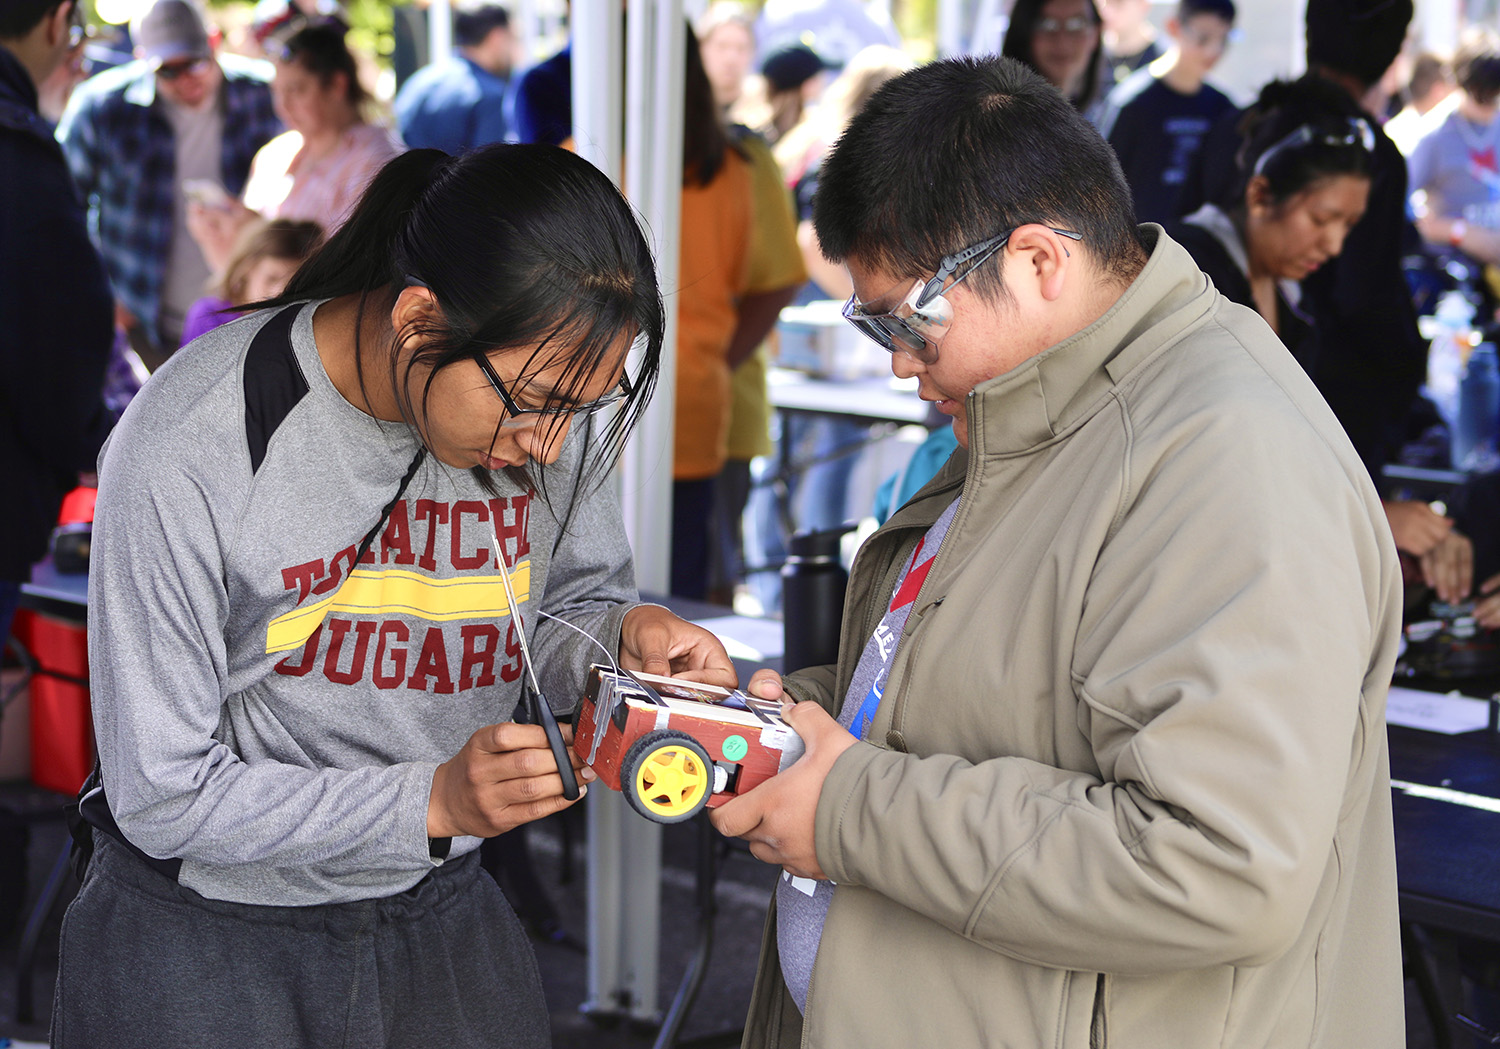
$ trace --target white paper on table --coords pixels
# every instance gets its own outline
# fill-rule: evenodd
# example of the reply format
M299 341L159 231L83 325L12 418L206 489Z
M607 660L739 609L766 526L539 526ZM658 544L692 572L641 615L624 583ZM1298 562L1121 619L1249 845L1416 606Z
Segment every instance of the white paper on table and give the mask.
M1386 711L1387 723L1446 734L1457 734L1488 727L1490 701L1462 695L1456 691L1444 694L1394 686L1389 689Z
M734 615L699 620L695 623L719 637L731 657L760 662L780 657L784 650L783 624L779 621Z

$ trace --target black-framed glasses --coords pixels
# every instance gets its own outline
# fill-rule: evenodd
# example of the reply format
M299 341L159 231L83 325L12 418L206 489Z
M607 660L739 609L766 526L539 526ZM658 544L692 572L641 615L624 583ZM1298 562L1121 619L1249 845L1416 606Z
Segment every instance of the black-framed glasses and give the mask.
M505 407L508 416L501 422L501 427L516 427L530 424L532 417L546 420L592 414L608 408L632 396L634 388L627 378L622 374L620 381L612 390L592 401L576 405L535 408L524 408L519 406L508 392L507 387L484 354L476 354L474 359Z
M1348 117L1340 130L1333 130L1328 126L1301 125L1266 149L1257 160L1252 171L1252 176L1258 176L1275 156L1315 144L1336 147L1361 147L1365 153L1373 153L1375 146L1374 130L1369 121L1360 117Z
M937 361L937 348L952 324L953 310L945 294L979 268L987 260L1003 248L1018 226L943 258L935 276L925 281L917 279L904 299L889 312L868 313L853 294L843 307L842 316L863 334L891 353L904 352L926 365ZM1082 240L1082 233L1049 227L1053 232L1075 241ZM961 266L965 271L954 277Z
M1038 19L1034 24L1034 32L1038 34L1053 35L1063 34L1072 35L1081 35L1094 27L1095 23L1085 15L1076 15L1063 19L1045 17Z

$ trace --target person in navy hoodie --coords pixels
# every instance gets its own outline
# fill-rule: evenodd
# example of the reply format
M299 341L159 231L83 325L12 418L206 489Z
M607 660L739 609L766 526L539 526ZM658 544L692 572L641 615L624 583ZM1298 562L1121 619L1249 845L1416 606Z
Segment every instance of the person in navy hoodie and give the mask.
M87 236L82 204L49 123L38 114L37 86L58 67L83 32L81 0L11 0L0 6L0 375L0 490L5 491L6 512L0 515L0 644L6 638L21 585L29 577L32 564L44 556L63 495L76 485L78 472L90 469L110 423L101 395L112 338L112 299L102 262Z

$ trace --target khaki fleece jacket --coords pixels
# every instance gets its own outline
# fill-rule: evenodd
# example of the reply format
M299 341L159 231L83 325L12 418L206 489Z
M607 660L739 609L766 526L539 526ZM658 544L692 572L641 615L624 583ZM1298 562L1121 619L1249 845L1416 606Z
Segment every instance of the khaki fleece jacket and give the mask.
M1219 296L1183 249L1153 225L1141 227L1151 260L1115 306L1091 327L974 390L966 403L972 443L862 547L851 572L839 664L790 676L791 692L837 710L859 655L915 542L956 495L964 500L910 614L870 736L836 761L816 807L816 854L837 885L811 979L805 1024L781 982L771 914L745 1040L746 1046L1187 1049L1191 1047L1398 1047L1405 1041L1384 705L1399 633L1401 572L1377 495L1339 424L1295 361L1256 314Z

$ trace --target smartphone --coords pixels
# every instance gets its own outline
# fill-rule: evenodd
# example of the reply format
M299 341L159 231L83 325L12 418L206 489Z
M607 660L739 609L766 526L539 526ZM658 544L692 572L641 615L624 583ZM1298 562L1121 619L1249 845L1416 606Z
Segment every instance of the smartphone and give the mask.
M185 179L181 186L188 201L209 208L227 209L230 205L231 199L226 190L217 182L211 179Z

